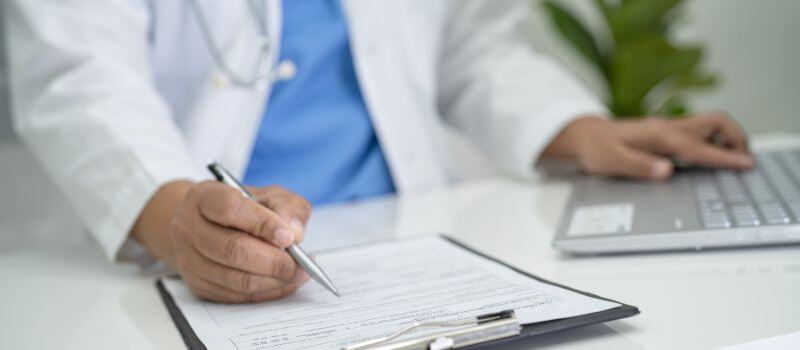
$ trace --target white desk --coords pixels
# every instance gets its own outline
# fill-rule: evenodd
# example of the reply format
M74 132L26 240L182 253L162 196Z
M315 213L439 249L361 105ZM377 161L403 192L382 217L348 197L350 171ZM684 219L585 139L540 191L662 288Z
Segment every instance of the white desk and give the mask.
M637 306L643 313L636 317L535 339L513 348L580 349L704 349L725 346L800 330L800 246L773 248L582 258L564 256L550 248L550 241L569 192L569 181L547 180L532 185L500 179L489 179L463 184L453 188L397 198L392 197L316 210L310 225L305 246L310 250L392 235L406 235L434 231L447 232L461 241L542 277ZM19 243L23 249L1 248L0 259L0 348L121 349L180 349L183 343L153 286L154 275L129 266L114 266L106 262L99 249L75 233L74 226L55 219L70 232L61 232L53 225L51 234L69 236L63 246L51 244L47 238L40 246ZM28 234L29 226L6 223L0 224L0 236ZM784 143L772 137L759 144Z

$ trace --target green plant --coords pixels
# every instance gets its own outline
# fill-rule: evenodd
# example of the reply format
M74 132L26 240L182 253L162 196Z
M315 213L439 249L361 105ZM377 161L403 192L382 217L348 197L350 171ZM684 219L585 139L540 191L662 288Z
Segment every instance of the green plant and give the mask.
M677 11L683 0L594 0L595 7L602 16L609 32L609 40L602 40L601 36L593 35L577 17L554 0L546 0L542 3L550 16L558 32L570 44L599 71L607 89L608 107L616 117L636 117L646 115L657 115L673 117L684 115L689 111L683 100L687 92L701 88L709 88L715 84L716 79L714 75L702 71L699 67L703 54L702 48L698 46L681 45L673 42L669 36L669 31L678 16Z

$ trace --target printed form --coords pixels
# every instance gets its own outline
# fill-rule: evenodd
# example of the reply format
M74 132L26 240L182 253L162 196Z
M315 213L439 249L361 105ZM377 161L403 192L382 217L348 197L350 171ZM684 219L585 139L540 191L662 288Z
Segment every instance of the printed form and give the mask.
M291 296L275 301L256 304L220 304L202 301L193 296L179 279L164 279L165 286L200 340L210 349L266 350L271 349L340 349L347 345L391 334L415 322L472 318L483 314L514 309L522 325L598 312L616 307L620 304L590 297L539 281L519 273L506 266L475 254L438 235L383 241L316 254L315 258L341 290L341 298L336 297L312 280ZM424 329L414 334L431 333L442 329Z

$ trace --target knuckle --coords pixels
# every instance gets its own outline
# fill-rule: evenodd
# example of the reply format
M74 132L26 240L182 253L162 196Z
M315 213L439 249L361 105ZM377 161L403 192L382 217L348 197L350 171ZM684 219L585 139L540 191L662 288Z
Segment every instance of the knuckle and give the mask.
M199 197L200 199L201 195L203 183L202 183L189 187L185 195L185 199L189 201L196 201Z
M248 246L244 236L240 234L236 234L227 239L224 250L224 258L233 266L244 266L250 259Z
M177 236L181 236L185 234L189 231L189 224L181 217L177 216L170 219L169 226L168 230L173 237Z
M230 221L234 220L239 212L243 203L242 198L240 195L232 193L226 191L222 196L221 200L219 201L220 205L220 214L225 220Z
M251 293L257 291L257 287L252 274L248 273L242 273L240 278L239 285L241 291L247 293Z
M311 214L312 210L312 206L310 202L304 198L300 196L294 196L294 205L296 213L303 219L307 219Z
M273 276L281 278L288 278L294 275L294 263L287 257L282 254L274 254L270 262L270 271Z

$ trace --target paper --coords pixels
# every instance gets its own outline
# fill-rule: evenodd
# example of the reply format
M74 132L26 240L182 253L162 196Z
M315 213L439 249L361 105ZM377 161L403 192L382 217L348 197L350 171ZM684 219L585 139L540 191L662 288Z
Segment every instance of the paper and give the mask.
M634 203L614 203L612 204L597 205L577 207L574 211L567 232L567 236L588 236L605 234L624 233L630 233L632 228L634 212Z
M439 236L422 237L384 241L317 254L316 259L340 289L342 297L338 299L312 280L294 294L278 301L255 304L230 305L205 302L196 299L179 280L168 279L163 282L201 341L210 349L264 350L269 349L339 349L346 345L390 334L414 322L433 320L451 320L468 318L487 313L515 309L522 324L526 324L597 312L619 306L619 304L589 297L541 282L516 272L505 266L472 253Z

